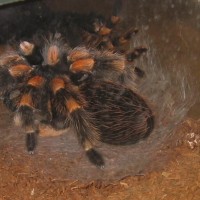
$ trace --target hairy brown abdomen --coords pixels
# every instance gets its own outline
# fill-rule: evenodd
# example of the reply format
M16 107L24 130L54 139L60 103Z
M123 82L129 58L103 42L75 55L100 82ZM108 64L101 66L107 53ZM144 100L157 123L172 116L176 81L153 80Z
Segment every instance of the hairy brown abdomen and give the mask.
M146 137L151 133L154 127L154 117L151 110L146 103L143 98L131 90L123 86L114 84L109 82L97 83L92 85L88 85L87 88L83 88L84 94L85 92L88 103L87 110L92 113L95 119L95 123L96 127L100 130L100 141L105 143L117 145L122 145L133 144Z

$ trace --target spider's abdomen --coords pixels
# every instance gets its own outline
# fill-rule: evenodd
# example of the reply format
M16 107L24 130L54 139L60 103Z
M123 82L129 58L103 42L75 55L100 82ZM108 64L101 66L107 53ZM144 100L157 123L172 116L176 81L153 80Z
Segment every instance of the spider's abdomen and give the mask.
M150 134L153 129L154 125L154 117L151 110L146 103L143 98L131 90L123 86L114 84L109 82L98 82L91 85L87 85L87 88L82 88L82 89L86 96L88 104L86 110L90 111L93 115L95 119L95 124L98 128L100 132L100 141L105 143L117 145L122 145L133 144L141 139L146 137Z

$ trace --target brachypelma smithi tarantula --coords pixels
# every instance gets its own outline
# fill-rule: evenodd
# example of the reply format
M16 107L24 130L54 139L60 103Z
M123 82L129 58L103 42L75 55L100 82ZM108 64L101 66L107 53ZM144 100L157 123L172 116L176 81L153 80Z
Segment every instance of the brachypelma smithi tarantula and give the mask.
M142 97L132 90L124 83L124 79L128 76L130 64L136 58L147 50L143 47L138 47L128 53L122 48L138 30L131 29L120 35L115 28L120 20L118 16L113 15L110 20L105 20L103 17L92 14L87 15L67 13L49 17L51 22L47 26L43 18L40 22L40 26L32 36L22 36L13 48L13 50L5 53L0 60L0 84L1 94L4 100L4 104L15 113L14 120L15 124L24 128L26 135L26 144L28 152L33 153L36 146L37 136L40 132L39 128L41 123L46 123L50 125L55 129L64 129L71 126L76 132L79 142L83 147L89 160L98 167L104 167L104 160L100 154L94 148L95 142L101 142L116 145L121 145L132 144L149 135L154 127L154 118L151 110ZM137 67L131 66L137 76L143 76L144 72Z

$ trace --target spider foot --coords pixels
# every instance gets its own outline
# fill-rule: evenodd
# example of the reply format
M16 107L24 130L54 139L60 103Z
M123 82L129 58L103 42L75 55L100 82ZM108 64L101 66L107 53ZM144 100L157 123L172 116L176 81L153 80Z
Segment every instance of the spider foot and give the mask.
M95 150L92 148L88 150L87 149L86 154L90 162L101 169L103 169L105 165L103 158L100 153L99 153Z
M27 133L26 138L26 146L29 154L34 154L34 151L36 147L37 143L37 139L36 132L30 132L32 133Z
M147 47L136 47L133 51L128 53L127 55L126 53L126 58L128 62L132 62L136 59L138 58L149 49L145 48Z

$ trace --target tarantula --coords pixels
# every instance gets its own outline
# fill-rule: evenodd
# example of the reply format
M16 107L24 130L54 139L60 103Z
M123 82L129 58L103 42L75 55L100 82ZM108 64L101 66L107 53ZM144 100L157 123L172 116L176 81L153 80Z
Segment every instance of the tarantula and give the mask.
M26 135L26 146L29 153L33 153L37 143L37 136L40 131L40 124L45 123L50 125L55 129L64 129L71 126L76 132L78 139L91 163L99 167L104 167L104 160L100 153L94 149L95 142L101 142L116 145L122 145L133 144L149 135L153 129L154 125L154 117L151 110L143 98L125 85L124 80L128 75L129 63L146 51L146 47L137 47L133 51L126 53L123 47L137 31L136 29L131 29L121 35L115 30L115 26L121 19L117 16L112 16L111 20L105 20L101 16L93 15L85 15L66 13L60 19L62 28L55 27L56 19L48 29L52 33L45 37L46 28L42 27L40 32L33 34L33 37L22 38L13 48L13 50L5 53L0 59L0 88L4 103L7 107L15 113L14 121L16 125L24 128ZM144 72L137 67L131 66L137 76L143 76ZM56 30L51 29L53 26Z

